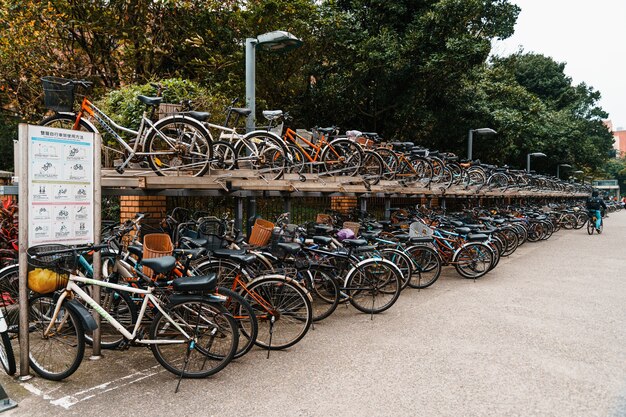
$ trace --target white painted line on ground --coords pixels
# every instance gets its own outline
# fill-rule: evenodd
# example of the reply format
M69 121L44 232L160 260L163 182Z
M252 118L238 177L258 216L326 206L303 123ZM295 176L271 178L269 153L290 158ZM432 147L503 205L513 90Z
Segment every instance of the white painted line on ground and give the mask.
M66 410L79 403L117 389L140 381L165 371L159 364L154 366L114 380L97 385L57 399L54 398L32 384L27 382L21 384L24 388L33 394L49 401L53 405L62 407ZM59 388L54 388L51 392L55 391Z

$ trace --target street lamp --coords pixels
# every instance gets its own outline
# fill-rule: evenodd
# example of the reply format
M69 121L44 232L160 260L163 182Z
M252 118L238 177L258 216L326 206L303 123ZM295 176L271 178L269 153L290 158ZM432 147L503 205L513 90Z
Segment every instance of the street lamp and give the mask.
M254 130L255 124L255 63L256 47L269 52L286 52L301 46L303 42L291 33L284 31L274 31L259 35L255 38L247 38L245 45L245 54L246 52L245 63L246 101L246 105L251 111L246 120L246 130L250 131Z
M468 133L468 154L467 158L468 160L472 160L473 142L473 137L474 133L484 135L494 135L498 133L494 130L490 128L479 128L477 129L470 129Z
M527 172L530 173L530 164L531 156L534 157L546 157L546 154L539 152L533 152L535 153L531 153L527 154Z
M571 168L571 165L567 164L558 164L557 167L557 179L560 179L559 170L560 167L569 168Z

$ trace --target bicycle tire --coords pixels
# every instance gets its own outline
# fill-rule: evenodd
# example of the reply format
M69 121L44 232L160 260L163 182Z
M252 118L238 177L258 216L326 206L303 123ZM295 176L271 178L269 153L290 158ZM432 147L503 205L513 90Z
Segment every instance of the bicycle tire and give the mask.
M422 245L418 245L407 248L406 250L410 255L413 265L413 272L407 286L416 289L421 289L429 287L435 283L441 274L441 260L435 249L428 246Z
M210 165L210 170L233 170L236 165L236 153L235 149L229 142L221 141L214 141L213 144L213 154Z
M359 170L359 174L363 180L367 185L375 185L379 183L382 177L383 173L384 162L380 156L376 152L369 150L364 150L364 158L362 162L361 166Z
M238 167L242 169L241 162L247 162L250 168L256 171L262 176L275 180L282 178L289 164L290 155L281 138L268 132L262 131L255 131L247 134L242 138L235 147ZM253 147L247 146L245 142L251 142Z
M73 374L79 367L84 355L85 346L84 329L80 318L70 309L65 308L65 301L61 306L57 319L58 327L54 333L45 337L43 334L47 328L55 308L56 302L51 295L39 295L29 299L29 362L31 367L37 374L46 379L57 381L63 380Z
M46 118L39 122L39 126L45 126L66 129L73 130L75 123L77 115L75 114L64 114L58 113ZM79 131L94 132L98 131L91 125L81 118L79 122Z
M137 306L128 293L110 288L100 287L100 299L98 303L108 314L114 318L128 330L131 332L138 319ZM114 327L107 321L107 320L102 319L100 325L101 340L100 345L102 349L116 349L126 338ZM85 337L86 343L91 346L93 343L93 339L91 335L86 332ZM90 311L93 311L89 305L84 303L85 307ZM86 291L91 297L89 286Z
M465 278L474 279L482 277L490 270L493 259L492 249L482 243L475 242L466 244L460 248L453 258L455 268L459 274Z
M238 326L235 320L223 305L209 301L199 296L178 301L171 304L165 309L167 313L177 325L186 331L190 339L185 338L160 311L154 318L149 332L151 340L185 342L172 344L154 343L150 345L151 349L156 360L167 370L175 375L187 378L205 378L222 370L231 362L237 350L238 344Z
M397 249L389 248L384 248L379 251L382 258L390 261L396 265L400 270L402 274L402 279L401 290L407 287L411 278L413 271L413 263L410 257L405 253Z
M16 370L16 362L12 346L11 339L7 331L0 333L2 343L0 346L0 361L7 375L11 376L15 374Z
M239 358L243 356L251 350L257 337L258 331L258 323L254 311L248 302L238 293L227 288L221 287L217 287L216 294L227 296L228 300L224 303L224 307L229 311L237 323L239 332L239 337L237 349L233 358Z
M0 305L3 311L3 314L9 328L9 332L15 333L19 322L19 264L15 264L4 267L0 271Z
M300 281L309 292L311 296L312 316L312 322L320 321L330 316L336 309L339 303L340 290L336 281L321 268L314 266L310 266L307 271L299 271L308 275Z
M348 139L337 139L330 142L322 149L320 157L326 172L334 175L355 176L359 171L364 159L362 148L356 143Z
M349 272L345 282L345 291L348 295L350 304L363 313L372 314L378 314L383 312L393 306L399 297L401 290L402 283L401 272L390 261L377 259L368 259L357 264L355 268ZM384 297L381 304L377 304L378 299Z
M153 128L148 132L143 150L150 153L147 158L150 167L158 176L176 176L185 175L197 177L204 175L209 168L213 157L213 150L211 137L202 124L194 119L180 115L174 115L162 119L155 123Z
M395 179L396 171L398 168L399 160L396 154L391 150L387 148L376 148L375 150L383 160L384 164L384 168L382 178L384 180L391 180Z
M300 148L292 143L287 143L286 145L287 149L290 154L291 158L291 164L289 170L290 173L300 174L308 171L306 169L308 160Z
M299 342L307 334L312 322L312 313L311 300L305 289L293 280L282 275L274 274L260 277L251 282L242 292L242 296L247 300L255 311L259 326L259 332L255 343L260 347L271 350L279 350L288 348ZM263 306L264 302L268 306Z

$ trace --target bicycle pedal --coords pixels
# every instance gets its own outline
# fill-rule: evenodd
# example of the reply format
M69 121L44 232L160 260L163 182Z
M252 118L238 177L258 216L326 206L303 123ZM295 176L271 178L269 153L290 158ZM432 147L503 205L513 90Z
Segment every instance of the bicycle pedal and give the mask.
M115 168L115 171L121 175L122 174L124 174L125 170L123 167L119 166Z
M131 341L126 339L123 339L119 345L118 344L117 350L124 351L122 350L127 350L129 349L131 345Z

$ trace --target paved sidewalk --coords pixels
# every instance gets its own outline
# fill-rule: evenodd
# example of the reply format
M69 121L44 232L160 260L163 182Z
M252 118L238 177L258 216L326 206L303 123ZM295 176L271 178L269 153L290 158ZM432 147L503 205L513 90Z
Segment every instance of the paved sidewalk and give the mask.
M257 349L208 380L184 380L179 394L174 395L175 378L158 365L148 350L139 347L126 352L106 352L102 361L85 360L80 369L66 381L57 384L37 377L26 383L18 383L4 375L0 381L11 397L19 402L18 408L3 415L48 416L52 415L127 416L156 415L259 416L622 416L626 413L626 212L611 214L603 235L588 236L585 229L559 232L548 241L526 244L487 276L475 282L461 278L449 268L432 288L420 291L408 290L391 310L372 319L349 308L340 307L334 315L314 328L301 343L285 352L273 352L268 360L265 352Z

